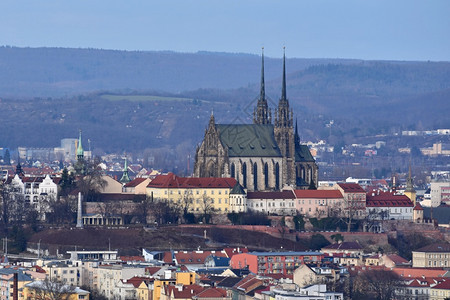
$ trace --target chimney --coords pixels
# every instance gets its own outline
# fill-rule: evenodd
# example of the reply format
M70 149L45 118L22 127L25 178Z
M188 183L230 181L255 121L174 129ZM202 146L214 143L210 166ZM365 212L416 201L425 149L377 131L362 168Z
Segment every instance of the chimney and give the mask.
M18 272L14 273L13 278L13 300L18 300L18 273L16 273Z

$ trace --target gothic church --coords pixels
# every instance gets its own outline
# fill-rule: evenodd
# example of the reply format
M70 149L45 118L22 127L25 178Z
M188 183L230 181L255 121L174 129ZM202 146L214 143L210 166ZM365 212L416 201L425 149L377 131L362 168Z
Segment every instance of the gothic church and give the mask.
M283 69L281 98L275 111L274 121L272 125L272 116L265 93L264 68L264 53L262 57L261 82L260 93L253 117L253 124L216 124L212 114L202 143L196 150L194 177L233 177L245 188L249 191L270 191L279 190L286 186L302 189L315 188L318 182L318 167L307 146L300 144L297 125L293 128L293 111L289 107L289 102L286 96L286 82L285 55L283 55Z

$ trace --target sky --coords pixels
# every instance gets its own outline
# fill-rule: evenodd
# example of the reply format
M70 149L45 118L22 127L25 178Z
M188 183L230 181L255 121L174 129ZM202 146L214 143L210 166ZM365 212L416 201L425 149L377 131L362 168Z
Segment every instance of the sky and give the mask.
M286 56L301 58L349 58L375 60L391 60L450 61L450 0L444 0L293 0L165 0L161 1L145 0L129 0L125 1L109 0L0 0L0 46L35 47L60 47L152 51L166 50L180 52L190 52L205 51L260 54L262 46L267 57L281 57L286 46Z

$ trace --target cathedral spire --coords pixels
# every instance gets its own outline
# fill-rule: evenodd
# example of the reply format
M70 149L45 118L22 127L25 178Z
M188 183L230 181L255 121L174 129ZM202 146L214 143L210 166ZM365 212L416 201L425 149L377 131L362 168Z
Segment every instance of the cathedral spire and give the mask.
M254 111L254 115L253 120L254 124L270 124L271 122L271 114L267 101L265 94L265 90L264 67L264 48L262 48L262 59L261 76L260 91L260 95L258 99L257 105Z
M283 63L282 86L282 90L281 97L279 101L277 112L275 119L275 126L280 127L292 128L293 124L293 113L291 109L289 107L289 102L286 95L286 81L285 52L285 47L283 47L284 51L283 56Z
M282 91L281 100L286 100L287 102L286 89L286 76L285 59L285 47L283 47L283 52L284 50L283 57L283 70L282 87Z

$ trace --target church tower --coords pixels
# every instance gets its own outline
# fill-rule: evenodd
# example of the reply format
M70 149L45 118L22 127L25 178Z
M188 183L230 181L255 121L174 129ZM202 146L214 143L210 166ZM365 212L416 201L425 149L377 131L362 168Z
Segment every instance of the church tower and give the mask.
M285 184L294 186L296 185L295 170L294 166L295 158L294 127L293 129L293 113L289 106L289 102L286 95L286 80L285 57L285 52L283 55L283 66L282 89L281 97L278 104L278 107L275 114L275 119L274 130L275 138L280 149L283 159L283 169L282 180Z
M411 165L409 165L409 170L408 177L406 183L406 188L404 192L404 196L405 194L413 203L415 207L416 204L416 192L413 186L413 181L411 173Z
M265 91L264 68L264 47L262 50L262 57L261 78L260 95L258 99L257 105L254 110L253 119L253 123L256 124L266 125L267 124L271 124L271 112L269 108L268 107L268 103L265 95Z
M125 158L124 168L123 170L123 174L119 182L120 182L125 185L126 184L131 181L128 174L128 169L127 158Z
M77 157L77 160L80 161L84 159L84 151L82 146L81 137L81 129L79 132L79 136L77 149L76 153Z

